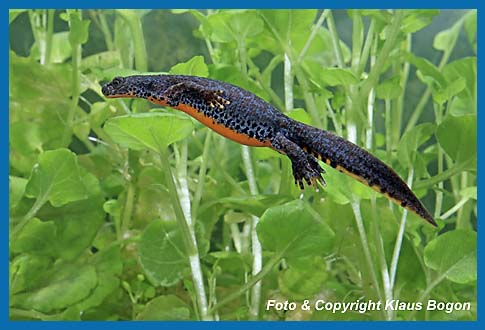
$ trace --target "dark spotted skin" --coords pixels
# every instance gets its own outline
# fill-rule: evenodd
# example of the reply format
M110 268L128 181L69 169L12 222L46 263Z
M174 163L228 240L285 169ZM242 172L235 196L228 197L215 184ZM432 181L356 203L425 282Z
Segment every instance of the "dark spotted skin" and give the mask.
M251 146L268 147L288 156L291 161L295 181L303 190L303 182L315 185L319 182L325 184L321 174L326 173L317 161L319 159L340 171L366 184L401 206L417 214L430 223L437 226L433 218L401 178L387 165L360 147L332 133L309 126L291 119L257 96L241 88L224 82L193 76L171 75L146 75L140 76L118 77L103 87L102 91L105 96L111 98L119 97L142 98L163 106L169 106L187 113L218 133L237 142Z

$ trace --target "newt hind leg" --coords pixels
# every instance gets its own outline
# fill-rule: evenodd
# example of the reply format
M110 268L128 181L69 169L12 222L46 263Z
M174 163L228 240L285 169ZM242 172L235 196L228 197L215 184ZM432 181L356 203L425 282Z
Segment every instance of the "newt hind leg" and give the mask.
M317 184L319 183L324 186L326 185L325 181L322 176L325 172L325 171L319 164L317 159L309 153L307 153L296 144L279 132L271 142L273 148L279 152L287 155L291 159L294 179L296 184L298 184L301 189L304 189L304 182L317 188L318 188Z

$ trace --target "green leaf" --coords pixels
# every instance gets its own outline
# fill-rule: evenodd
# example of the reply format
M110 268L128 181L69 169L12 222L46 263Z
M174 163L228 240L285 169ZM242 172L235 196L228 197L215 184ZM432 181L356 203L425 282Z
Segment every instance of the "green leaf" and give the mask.
M451 281L457 283L468 283L477 279L477 251L476 240L477 236L475 231L459 229L444 233L428 243L424 250L424 260L426 265L437 272L438 276L442 276Z
M86 189L89 194L89 198L78 201L72 202L62 206L56 207L46 204L37 213L37 218L31 219L19 233L17 238L11 244L11 251L18 252L46 255L56 259L74 260L88 248L92 246L92 242L101 225L103 224L105 218L105 214L102 209L102 205L104 198L100 194L99 184L96 178L87 172L82 175L82 180Z
M475 186L471 186L473 187L468 187L464 188L460 191L460 195L465 198L467 198L477 200L477 187Z
M455 82L459 80L465 80L466 84L466 88L457 95L462 98L468 98L471 106L476 109L476 101L477 67L477 57L467 57L449 63L444 66L442 71L444 76L449 84L453 84Z
M71 56L71 50L72 52L71 44L69 41L69 32L65 31L64 32L54 33L52 37L51 53L51 57L50 59L52 63L62 63ZM31 49L31 57L40 60L40 52L37 40L33 45Z
M80 45L86 43L88 40L89 34L89 30L90 20L82 20L80 12L70 12L69 17L70 28L69 35L69 41L72 46Z
M9 206L11 209L15 207L21 199L23 197L28 180L24 178L13 176L9 176Z
M51 258L39 255L25 254L21 254L9 263L10 279L10 291L11 295L23 292L30 292L39 286L46 273L47 275L53 266L53 262Z
M280 273L279 280L279 286L283 294L293 300L303 300L313 296L319 292L321 292L328 277L325 264L320 257L310 257L292 260L287 269Z
M54 222L52 221L43 222L37 218L34 218L29 221L11 244L10 250L14 253L31 252L35 254L51 256L55 254L57 250L56 240L55 242L56 234L56 227Z
M55 310L62 309L79 301L89 295L92 289L96 286L97 280L96 272L94 267L90 265L70 264L61 264L56 265L53 270L52 276L47 283L41 287L31 292L20 293L12 297L11 301L11 305L25 309L31 309L46 313Z
M138 320L152 321L167 320L190 320L190 310L186 303L176 296L174 295L164 295L155 298L148 302L143 308L136 318Z
M123 265L120 251L118 246L114 245L102 251L97 252L90 261L95 267L98 279L96 287L93 289L88 297L74 306L80 311L83 311L101 305L105 298L117 288L119 287L120 281L119 276L122 273Z
M87 198L87 192L81 177L80 169L78 165L76 155L67 149L59 149L51 151L46 151L40 155L38 164L33 170L26 188L26 196L34 198L43 201L49 201L54 206L61 206L71 202Z
M379 84L376 89L376 94L377 98L390 100L398 97L402 94L403 90L400 84L400 78L401 77L398 76L391 78L384 81Z
M477 136L477 130L476 115L467 115L458 117L448 116L439 126L436 133L437 138L440 145L449 156L458 163L468 163L467 169L476 170L477 146L476 142Z
M242 73L240 69L233 65L226 65L222 66L210 66L210 76L215 79L221 80L232 84L247 90L253 93L267 101L270 99L267 92L262 89L260 85L248 78L246 74Z
M422 75L427 76L432 78L441 86L446 86L446 80L437 67L428 60L422 57L415 56L414 54L407 52L404 53L404 58L415 66L420 71Z
M463 22L461 18L450 28L442 31L435 35L433 43L433 47L438 50L445 51L455 46L455 44L461 29Z
M17 16L21 14L23 12L28 10L24 9L9 9L9 24L13 22Z
M114 68L119 69L120 63L120 55L118 51L107 51L103 52L99 52L90 56L82 57L80 65L80 71L92 70L97 68L99 69L103 69L103 78L112 78L115 76L106 77L104 70L110 68ZM131 73L134 71L130 71L130 75Z
M202 77L208 77L208 73L209 74L207 65L205 64L203 56L195 56L186 62L180 63L174 66L170 70L170 74L175 74L192 75Z
M193 125L191 120L186 116L167 113L141 113L124 116L115 117L108 120L104 127L105 132L117 143L124 147L136 150L150 149L158 153L169 145L185 138L193 131Z
M321 76L321 80L326 84L330 86L342 85L345 86L352 85L358 83L358 79L355 75L350 69L332 68L322 68L320 71Z
M260 216L266 211L268 205L278 205L282 203L286 202L292 199L291 196L279 195L247 195L249 196L237 197L229 197L221 198L213 203L220 203L229 208L234 209L238 209L253 215ZM208 207L213 204L207 204L206 207Z
M472 46L475 53L477 52L476 36L477 26L477 10L470 10L465 16L464 23L464 27L468 40Z
M262 32L264 24L261 18L253 11L245 11L243 12L235 11L229 12L219 12L209 16L207 21L210 26L210 30L211 32L210 37L212 41L227 43L230 42L235 41L239 43L243 42L246 38L255 36Z
M334 233L328 225L318 219L308 205L299 199L279 206L269 208L262 216L258 224L257 229L258 236L264 249L280 254L284 257L293 258L297 258L305 256L317 256L329 253L333 245Z
M138 247L140 262L149 280L156 286L170 286L174 284L181 278L184 271L188 266L188 258L186 254L182 234L176 222L174 221L165 221L157 220L151 222L146 228L141 236Z
M448 84L445 88L441 89L438 89L433 92L433 100L438 103L441 104L449 100L454 96L458 94L463 90L464 90L466 86L466 82L465 78L461 77L457 79Z
M405 33L413 33L431 24L434 17L439 14L439 10L433 10L425 9L423 10L405 10L405 16L402 22L401 26L401 30Z
M477 107L476 99L475 102L468 98L462 98L458 97L453 99L450 106L449 107L449 113L454 116L459 116L476 115Z
M300 122L304 123L311 126L312 120L309 114L304 109L300 108L295 108L285 114L289 116L289 117Z
M429 140L433 133L435 129L434 125L430 123L424 123L414 127L403 135L398 145L397 157L399 161L403 167L408 168L415 167L416 158L420 155L418 148L424 143Z
M260 11L260 14L268 28L264 39L261 47L268 49L274 53L281 53L289 50L284 47L290 47L294 49L295 54L298 54L302 49L307 38L303 37L309 35L317 13L317 10L281 10L273 9L269 10Z

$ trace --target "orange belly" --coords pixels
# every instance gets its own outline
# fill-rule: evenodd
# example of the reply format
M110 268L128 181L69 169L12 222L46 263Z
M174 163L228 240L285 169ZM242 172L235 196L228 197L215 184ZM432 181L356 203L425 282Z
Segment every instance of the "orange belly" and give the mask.
M237 132L221 124L216 123L211 117L206 116L192 107L184 104L179 104L175 109L182 111L193 117L204 125L213 130L219 134L231 140L241 144L256 147L270 147L271 145L269 140L263 142L257 139L251 137L245 134ZM164 106L168 106L166 102L153 99L154 98L148 98L148 100L159 105ZM224 112L224 109L219 110Z

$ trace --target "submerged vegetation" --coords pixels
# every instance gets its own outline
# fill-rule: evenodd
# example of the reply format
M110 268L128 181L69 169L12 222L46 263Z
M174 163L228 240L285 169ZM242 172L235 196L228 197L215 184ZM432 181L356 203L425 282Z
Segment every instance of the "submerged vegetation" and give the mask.
M11 10L10 15L10 177L10 293L10 319L18 320L476 320L476 227L477 208L476 97L476 11L394 10L211 10L205 11L183 10ZM100 85L116 76L147 72L164 72L202 76L226 81L252 91L295 119L336 133L366 148L396 170L433 214L440 228L434 228L367 187L326 166L326 189L301 191L293 182L289 160L268 148L246 148L216 135L199 123L173 110L157 108L143 100L104 99ZM355 302L382 302L383 307L342 312L315 308ZM434 300L436 309L425 308Z

